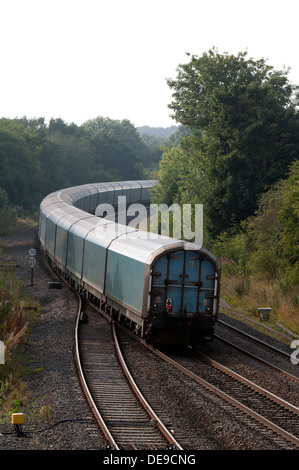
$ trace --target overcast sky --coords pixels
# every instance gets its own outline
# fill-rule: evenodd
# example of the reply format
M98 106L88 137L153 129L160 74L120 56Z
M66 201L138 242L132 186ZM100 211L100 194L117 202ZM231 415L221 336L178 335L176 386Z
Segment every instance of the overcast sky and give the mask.
M253 0L249 1L239 0L7 0L0 0L0 55L1 59L0 92L0 117L29 117L61 118L66 122L80 124L89 119L101 116L122 120L127 118L136 126L145 125L166 127L177 123L169 117L170 111L167 106L171 100L171 92L165 79L175 77L177 65L189 62L186 52L199 56L215 45L221 53L225 51L234 54L248 49L248 56L257 59L264 57L276 70L285 66L292 68L289 77L292 83L299 84L298 35L299 0Z

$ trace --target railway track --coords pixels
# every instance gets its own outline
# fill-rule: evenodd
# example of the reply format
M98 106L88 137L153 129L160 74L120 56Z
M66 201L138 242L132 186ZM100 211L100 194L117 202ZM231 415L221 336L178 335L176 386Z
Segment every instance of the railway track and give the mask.
M239 417L252 428L253 428L283 448L299 449L299 409L285 400L250 381L214 360L199 352L200 361L192 356L181 356L166 354L157 350L148 345L145 346L169 364L177 369L209 392L211 397L216 395L225 401L228 411Z
M104 317L99 318L99 324L91 324L82 322L78 313L76 325L76 357L81 384L96 419L107 441L107 446L115 450L142 449L167 449L171 448L182 450L182 448L158 417L144 398L132 378L123 358L117 339L114 321L110 325Z
M291 357L291 355L290 354L267 343L249 334L238 329L224 321L218 319L217 324L218 325L222 328L228 330L232 332L238 336L244 338L250 342L261 347L262 348L266 349L277 355L279 355L290 361ZM219 335L215 335L216 338L219 338Z
M177 358L166 355L159 351L155 351L159 356L214 395L216 395L239 411L252 422L261 425L260 430L264 435L268 433L269 438L283 446L287 443L293 448L299 448L299 409L291 404L262 388L214 360L201 353L199 355L201 362L196 364L193 359L187 361L188 365L181 357Z
M215 339L244 354L249 357L271 369L279 374L284 376L295 383L299 384L299 377L272 363L259 356L255 353L249 352L247 348L241 347L224 338L218 334L215 334ZM275 355L277 354L281 355L288 360L288 366L290 362L290 355L283 351L279 350L268 344L267 344L260 340L246 333L241 332L235 328L225 323L221 322L222 326L232 331L238 335L243 337L256 344L262 348L266 348Z
M183 449L155 414L151 407L141 395L126 365L121 366L123 359L120 347L118 343L114 323L112 323L112 333L109 324L103 317L100 325L86 324L82 323L78 314L76 330L77 336L77 353L82 376L81 380L90 404L110 447L114 449L163 449L170 448ZM147 345L158 356L213 394L221 398L231 407L241 413L244 420L252 427L257 427L259 431L284 448L299 448L299 409L208 357L200 352L200 364L193 359L187 366L181 358L175 359Z
M299 447L299 409L295 406L282 399L278 396L270 392L240 375L216 361L201 353L199 356L209 367L205 371L205 377L211 385L215 385L225 393L242 405L246 406L250 411L250 415L290 442Z

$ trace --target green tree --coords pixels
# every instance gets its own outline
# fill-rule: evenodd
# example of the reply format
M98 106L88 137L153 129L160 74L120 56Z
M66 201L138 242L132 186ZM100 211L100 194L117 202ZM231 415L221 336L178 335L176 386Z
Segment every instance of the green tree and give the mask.
M0 187L0 210L9 204L9 200L8 195L6 190Z
M279 210L279 215L283 228L280 234L280 246L283 254L289 258L293 264L299 265L299 160L296 160L291 166L288 178L280 183L279 189L281 194L281 198Z
M291 166L286 178L278 181L266 192L260 197L257 211L233 231L221 234L213 241L212 250L218 257L222 256L232 263L226 263L225 268L232 272L240 274L248 273L272 279L282 278L284 287L299 284L299 160L296 160Z
M90 137L105 163L105 167L112 169L117 174L123 174L123 178L136 179L143 177L140 171L140 163L144 168L149 168L157 164L161 156L161 152L151 148L141 138L137 130L129 120L125 119L121 121L99 116L92 120L87 121L83 124L83 128Z
M15 120L1 119L0 122L0 185L6 192L11 203L17 205L32 209L36 209L38 204L37 202L41 196L41 171L39 159L40 153L37 136L35 132L27 128L22 120L13 119Z
M299 117L292 99L294 88L288 81L288 70L276 71L262 59L256 61L247 58L247 52L240 53L236 56L225 53L220 55L216 49L211 49L200 57L192 56L190 62L178 67L177 79L169 79L168 83L173 92L173 101L169 106L176 120L190 129L192 136L189 140L194 155L192 164L196 165L192 182L193 199L202 202L209 232L213 236L252 214L257 207L257 197L276 181L284 176L289 166L299 155Z
M183 162L185 161L185 154L182 152L180 147L174 147L165 151L164 152L160 163L159 180L159 185L155 186L152 190L153 195L152 200L153 203L163 203L170 205L174 202L178 202L178 198L180 194L180 182L183 178L183 174L182 172L184 168Z

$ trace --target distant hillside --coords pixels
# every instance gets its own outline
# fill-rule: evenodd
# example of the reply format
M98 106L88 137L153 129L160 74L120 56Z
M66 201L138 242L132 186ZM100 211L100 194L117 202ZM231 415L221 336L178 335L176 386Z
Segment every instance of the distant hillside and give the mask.
M154 127L146 126L147 125L139 127L136 128L138 132L141 136L146 135L157 137L162 139L166 139L178 129L178 128L179 127L174 125L166 128L160 127Z

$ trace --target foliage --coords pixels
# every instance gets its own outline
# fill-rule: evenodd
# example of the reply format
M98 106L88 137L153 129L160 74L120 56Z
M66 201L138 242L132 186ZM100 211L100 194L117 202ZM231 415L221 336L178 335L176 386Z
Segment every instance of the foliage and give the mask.
M103 159L104 168L109 168L113 162L112 168L116 170L126 179L135 179L141 177L137 169L136 163L140 163L146 168L158 163L162 153L152 148L142 140L137 130L129 120L124 120L120 121L102 117L98 117L83 124L83 128L98 151L101 155ZM132 168L136 170L132 175Z
M181 155L183 170L179 178L179 184L172 186L172 195L165 174L173 172L170 166L175 165L178 173L179 164L175 151L162 156L157 194L168 194L168 199L193 203L203 203L206 228L211 238L227 230L254 213L257 208L257 198L279 179L284 177L290 164L299 157L299 116L292 100L294 88L288 81L286 70L276 71L262 59L255 61L246 57L247 53L240 53L236 56L225 53L221 55L215 48L199 57L192 56L190 62L178 67L177 78L167 82L173 91L173 101L169 106L173 111L173 117L183 125L189 128L191 135L180 141L179 148Z
M235 309L240 311L253 319L258 320L258 309L262 307L267 307L272 309L268 325L276 328L277 324L283 324L294 333L298 335L299 331L299 286L294 286L286 291L279 289L277 285L271 279L263 279L251 276L227 273L222 278L221 288L222 290L222 299Z
M5 190L9 198L10 202L28 207L32 207L35 199L39 194L40 189L41 169L39 163L39 150L37 143L36 135L26 128L20 120L14 120L2 119L0 122L0 187Z
M213 241L212 248L213 252L219 259L222 266L222 270L225 272L238 275L239 274L244 274L248 273L247 264L249 260L248 239L246 231L241 227L236 231L224 232Z
M250 242L252 254L248 264L251 271L269 277L281 277L288 272L288 278L292 279L289 273L298 271L299 255L299 163L297 159L291 166L288 178L279 181L266 193L261 197L260 202L259 209L254 217L248 220L248 235Z
M152 127L146 125L137 127L137 128L138 133L142 136L146 135L150 135L156 137L160 139L165 140L175 133L177 131L178 127L174 125L166 128L160 127Z
M299 260L299 162L297 159L291 166L287 178L280 180L269 190L260 197L258 211L230 232L224 232L215 239L212 245L213 252L220 258L230 259L231 263L224 264L224 270L232 273L249 274L271 279L281 279L288 278L290 286L298 283Z
M298 264L299 256L299 160L296 160L291 166L289 177L278 185L277 186L277 192L281 194L279 211L279 215L282 226L282 230L280 234L280 240L279 245L282 252L293 264Z
M170 205L174 202L178 202L177 198L180 196L180 185L187 168L184 164L187 158L186 154L181 151L181 147L179 146L164 151L159 170L159 183L152 191L153 195L152 199L154 203L163 203Z
M32 211L37 209L41 200L48 194L61 188L88 183L105 181L148 178L150 173L158 166L158 162L161 156L161 151L150 147L144 143L134 126L127 120L117 121L100 117L85 123L81 126L66 123L61 119L51 119L48 126L43 118L29 120L25 117L21 119L0 119L0 210L5 208L5 216L9 213L6 208L11 204L15 206L21 206Z
M218 256L221 263L223 272L222 295L227 302L235 307L257 314L258 308L262 306L270 307L274 316L298 333L299 302L299 163L297 159L291 166L287 178L280 180L268 191L262 195L259 201L259 207L255 214L242 223L235 231L224 233L217 237L212 246L213 252Z
M5 348L5 363L0 365L0 422L8 416L8 413L18 412L26 399L27 399L26 386L22 379L25 363L23 355L19 355L19 348L26 343L31 328L39 313L39 305L26 295L25 287L16 277L11 268L2 268L0 272L0 339L4 342ZM5 262L4 255L1 263Z
M0 209L2 209L7 206L9 202L9 198L7 193L6 190L0 187Z
M153 148L159 149L165 145L167 145L167 141L172 138L174 134L180 133L181 126L179 129L177 126L171 126L166 128L158 127L142 126L136 128L143 142L150 147Z

